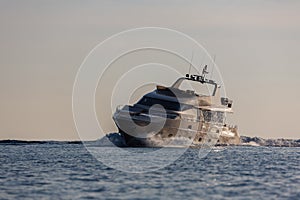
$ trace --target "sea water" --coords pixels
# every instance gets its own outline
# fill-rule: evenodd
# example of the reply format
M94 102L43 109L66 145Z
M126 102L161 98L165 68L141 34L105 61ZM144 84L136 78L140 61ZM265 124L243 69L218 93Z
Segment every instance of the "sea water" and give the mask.
M111 168L95 158L81 143L63 142L39 142L35 143L17 142L1 142L0 147L0 199L300 199L300 148L272 147L214 147L206 157L199 159L199 149L190 148L181 156L169 165L154 171L142 173L129 173ZM157 150L148 148L124 148L128 152L133 151L138 152L132 162L137 162L144 159L145 153ZM117 163L120 159L119 154L114 154L115 147L100 147L103 154L108 156ZM165 157L173 156L177 148L168 148Z

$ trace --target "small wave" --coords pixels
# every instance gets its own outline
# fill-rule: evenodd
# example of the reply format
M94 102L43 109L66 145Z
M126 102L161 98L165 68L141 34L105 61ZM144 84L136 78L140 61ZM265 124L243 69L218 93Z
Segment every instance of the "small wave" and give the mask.
M223 147L219 146L214 146L213 148L212 146L212 151L215 152L221 152L227 149L228 148L221 146Z
M95 141L88 141L84 142L86 145L96 147L115 147L113 146L122 147L126 147L126 144L123 138L120 133L110 133L108 134L100 139L99 139Z
M251 141L247 143L243 143L240 145L245 146L261 146L261 145L253 141Z

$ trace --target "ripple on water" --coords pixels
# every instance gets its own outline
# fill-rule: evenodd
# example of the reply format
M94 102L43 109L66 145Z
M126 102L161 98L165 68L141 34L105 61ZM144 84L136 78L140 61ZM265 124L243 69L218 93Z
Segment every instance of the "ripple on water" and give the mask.
M156 199L160 198L185 199L238 199L247 198L274 199L281 198L300 199L300 169L299 165L300 155L300 148L237 147L221 147L213 148L206 158L199 159L197 149L189 149L175 162L170 165L156 171L146 173L132 174L115 170L99 162L89 154L81 143L66 143L52 144L42 143L33 145L28 144L18 145L0 145L0 159L1 163L0 184L0 198L7 199L40 199L44 198L63 199L97 199L101 198L122 199ZM143 160L149 149L126 149L137 153L136 161ZM111 160L117 163L121 160L118 155L108 152ZM164 156L172 156L174 152L170 147L170 152ZM103 147L103 151L108 149Z

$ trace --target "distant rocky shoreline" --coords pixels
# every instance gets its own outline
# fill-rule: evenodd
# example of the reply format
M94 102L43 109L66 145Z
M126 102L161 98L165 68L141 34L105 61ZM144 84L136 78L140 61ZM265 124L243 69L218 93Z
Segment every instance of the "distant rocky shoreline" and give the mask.
M250 146L259 146L278 147L300 147L300 139L282 139L284 138L278 139L266 139L259 137L254 137L242 136L240 137L241 141L241 145Z
M232 146L258 146L277 147L300 147L300 139L266 139L259 137L240 136L241 143L238 145L229 145ZM9 140L0 140L0 144L11 145L42 144L81 144L84 142L80 141L35 141L15 140L11 140L7 139ZM90 141L86 143L88 143L97 144L101 146L105 146L108 144L112 145L111 144L113 143L118 146L125 146L124 141L120 140L122 139L118 133L111 133L105 137L96 141ZM228 146L223 144L224 145L217 145L220 146ZM109 139L112 143L107 142Z

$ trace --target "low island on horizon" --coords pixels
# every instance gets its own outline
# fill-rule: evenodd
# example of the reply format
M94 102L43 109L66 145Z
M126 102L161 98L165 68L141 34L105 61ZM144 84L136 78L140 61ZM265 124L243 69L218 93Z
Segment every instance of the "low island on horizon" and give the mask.
M290 139L284 138L268 139L257 136L240 136L241 141L239 145L214 145L217 146L256 146L275 147L300 147L300 139ZM52 144L50 143L57 144L61 144L59 143L66 144L64 143L73 144L79 144L83 143L83 141L77 140L69 140L71 141L66 140L62 141L56 140L30 140L8 139L2 139L4 140L0 140L0 144L7 144L5 145L14 144ZM106 144L105 140L109 140L115 143L115 142L119 144L121 143L117 135L119 133L112 133L98 140L94 141L87 141L90 142L100 142L100 145L107 146L104 144ZM122 144L118 146L124 146Z

